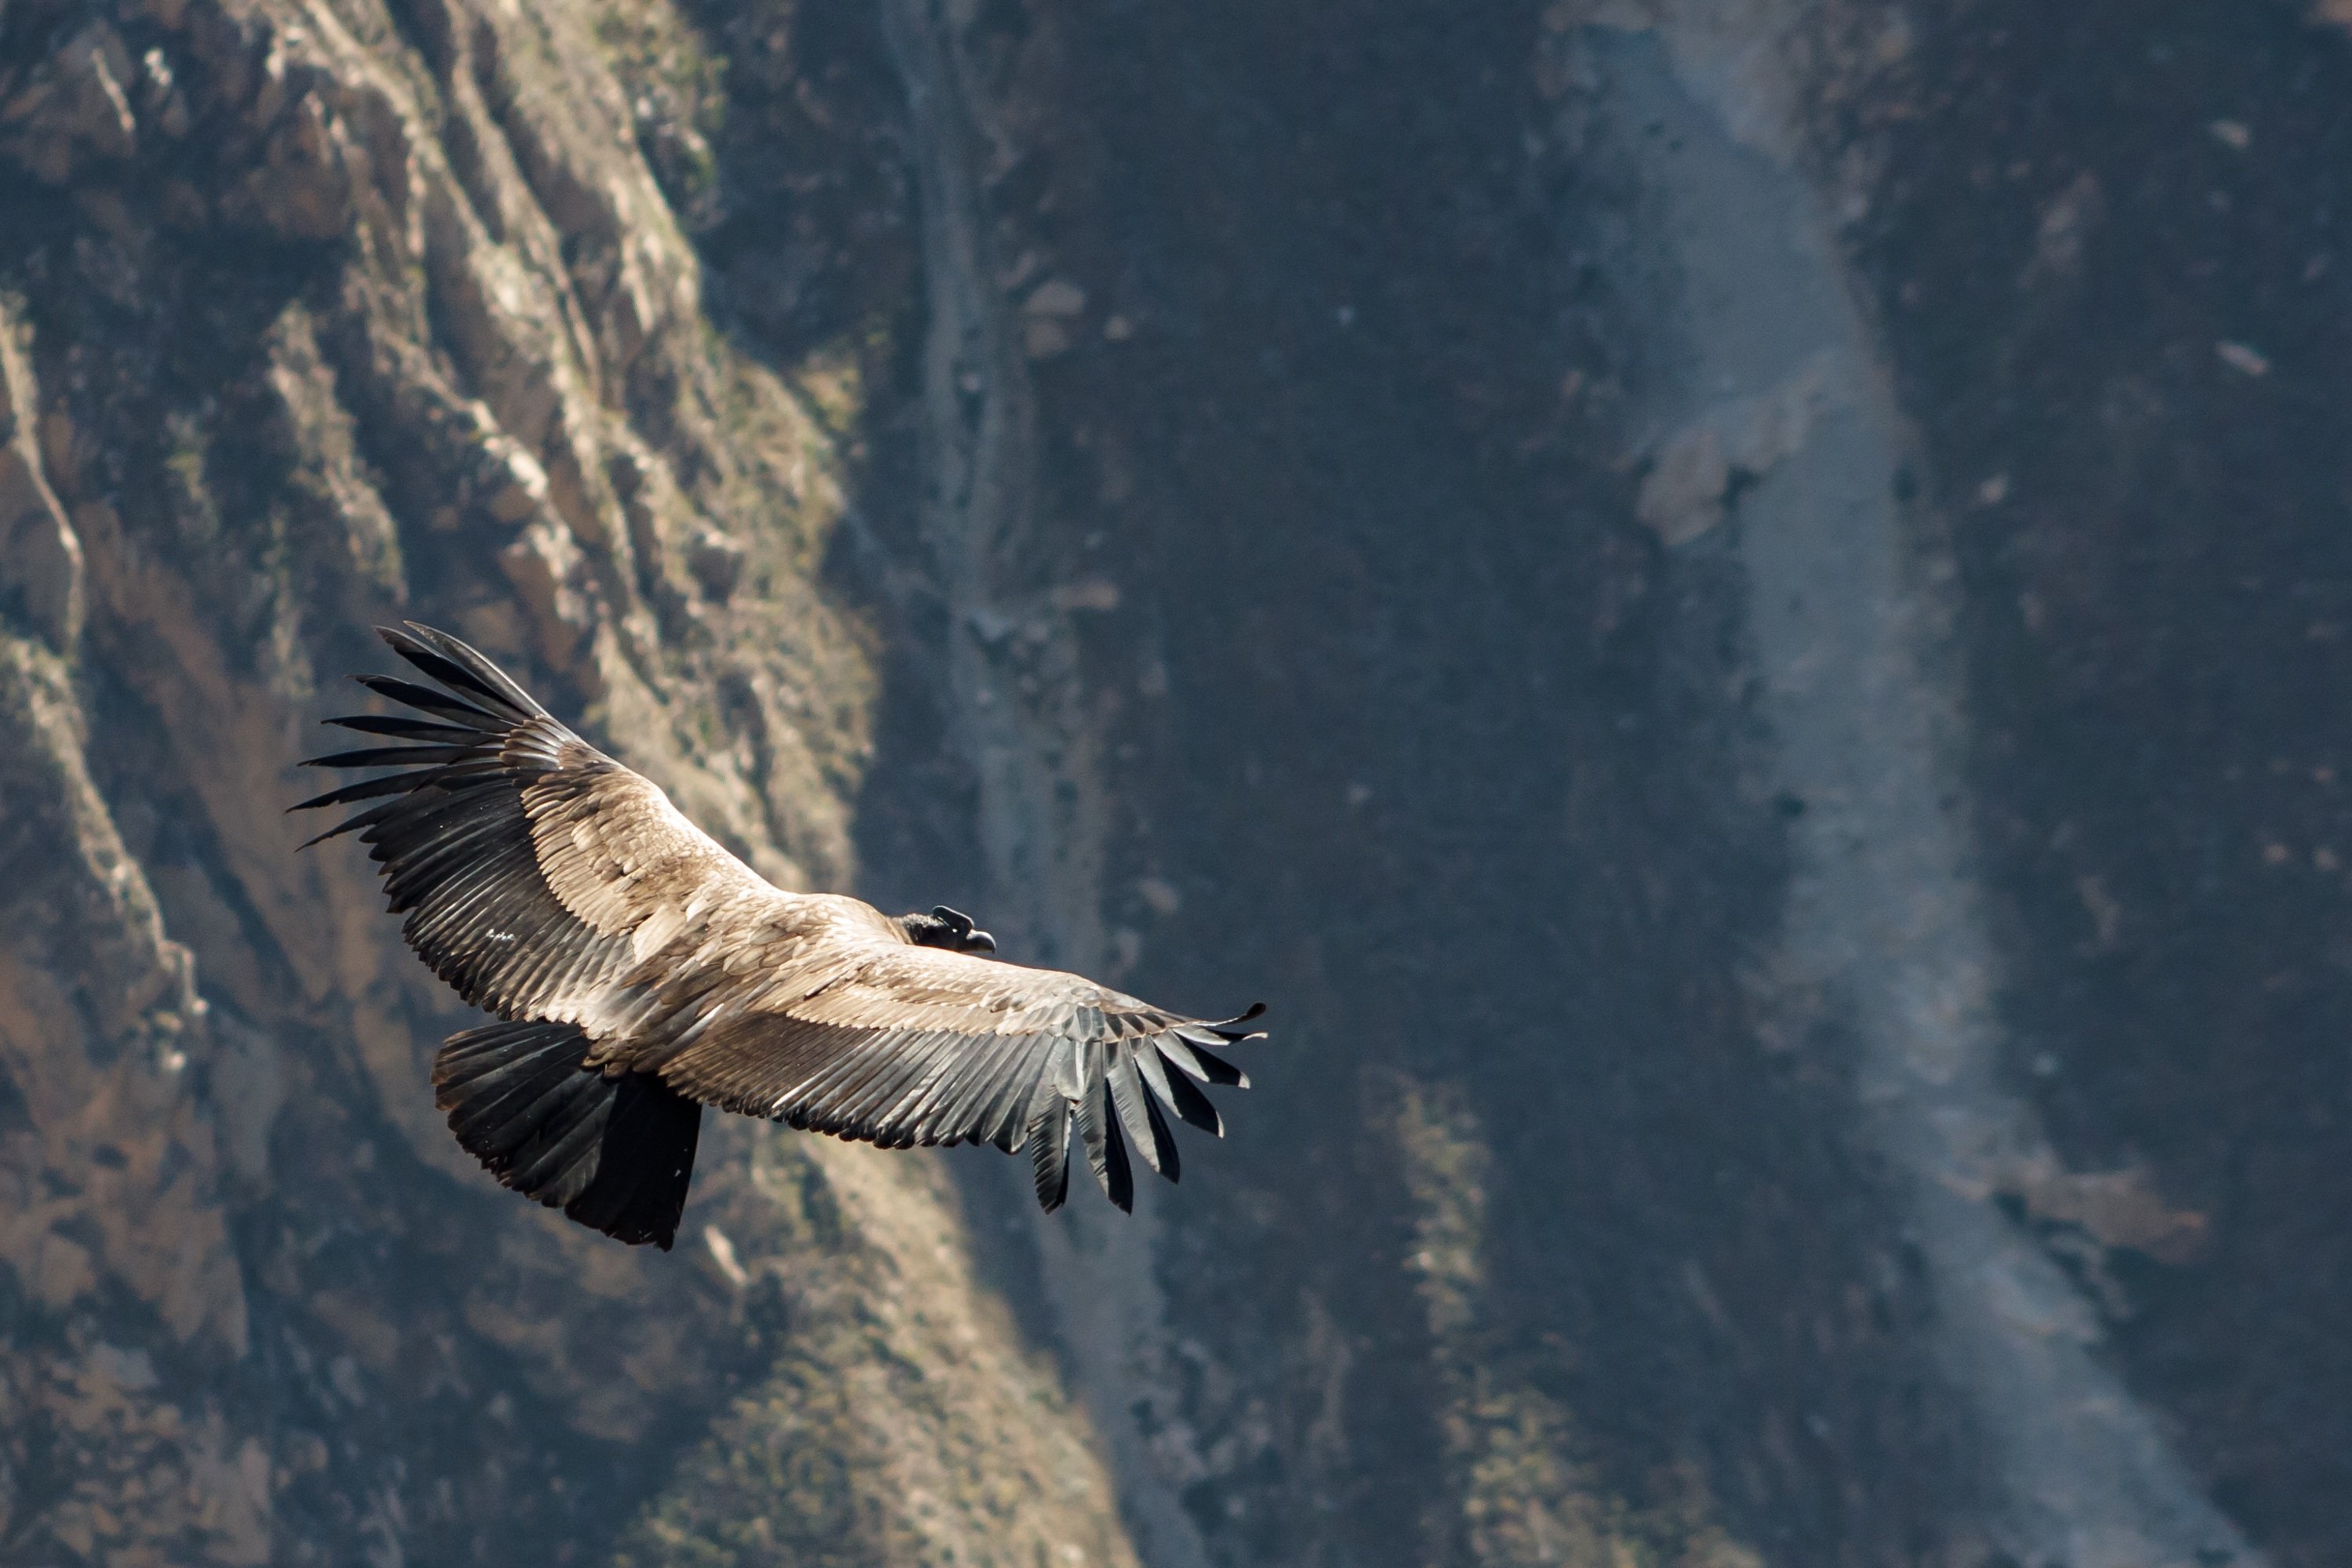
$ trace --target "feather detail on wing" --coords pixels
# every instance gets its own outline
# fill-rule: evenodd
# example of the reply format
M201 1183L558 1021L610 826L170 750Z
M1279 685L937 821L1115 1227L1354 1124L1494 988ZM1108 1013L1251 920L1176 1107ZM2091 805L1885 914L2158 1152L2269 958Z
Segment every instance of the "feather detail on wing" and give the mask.
M404 768L300 802L297 811L380 800L310 842L356 831L383 872L391 911L407 915L403 936L437 974L468 1002L509 1019L554 1019L595 1027L603 1012L627 1001L631 973L688 926L690 909L710 917L782 896L684 818L656 786L594 749L543 710L490 662L459 640L415 625L406 632L379 628L386 643L445 689L380 677L361 678L371 689L434 716L429 721L372 715L328 721L347 729L426 743L370 748L311 759L308 766Z
M1207 1022L1166 1013L1071 973L1027 968L947 951L843 934L826 944L824 973L793 967L731 999L704 999L677 1047L646 1054L671 1089L713 1106L886 1147L987 1142L1011 1153L1029 1144L1045 1206L1058 1206L1073 1126L1105 1191L1123 1209L1132 1205L1125 1148L1131 1142L1148 1165L1174 1181L1181 1168L1162 1110L1221 1136L1219 1117L1193 1080L1246 1086L1246 1077L1213 1052L1259 1035L1248 1026L1262 1007L1232 1021Z

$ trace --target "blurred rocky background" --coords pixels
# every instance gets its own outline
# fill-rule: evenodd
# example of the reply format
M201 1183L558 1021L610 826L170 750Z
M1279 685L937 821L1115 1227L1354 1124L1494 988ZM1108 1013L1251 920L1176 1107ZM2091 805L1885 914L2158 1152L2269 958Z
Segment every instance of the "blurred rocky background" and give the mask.
M2315 1568L2352 1558L2352 9L2258 1L1741 0L0 0L0 1561L12 1564L1428 1565ZM1013 958L1080 967L1178 1008L1275 1008L1229 1133L1123 1221L1089 1194L1041 1221L1017 1162L873 1151L715 1121L677 1251L629 1252L497 1191L439 1126L425 1065L467 1016L401 947L361 854L342 842L297 857L302 756L403 616L473 639L779 883L971 909Z

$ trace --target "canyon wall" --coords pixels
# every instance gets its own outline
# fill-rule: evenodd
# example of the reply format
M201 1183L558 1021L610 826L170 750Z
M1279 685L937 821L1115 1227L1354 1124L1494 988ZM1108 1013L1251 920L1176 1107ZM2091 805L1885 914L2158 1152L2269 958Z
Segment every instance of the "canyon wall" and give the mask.
M2346 809L2329 716L2346 663L2344 195L2352 42L2326 14L2281 6L1558 0L1557 4L705 0L11 0L0 16L0 1556L28 1562L1203 1564L2321 1564L2339 1560L2352 1362L2329 1332L2351 1202ZM1222 1143L1189 1140L1183 1184L1038 1217L1016 1161L880 1152L715 1122L676 1252L628 1253L495 1190L439 1127L425 1067L466 1016L401 948L356 849L299 843L300 757L404 616L473 639L777 882L973 910L1011 959L1072 966L1193 1012L1275 1007Z

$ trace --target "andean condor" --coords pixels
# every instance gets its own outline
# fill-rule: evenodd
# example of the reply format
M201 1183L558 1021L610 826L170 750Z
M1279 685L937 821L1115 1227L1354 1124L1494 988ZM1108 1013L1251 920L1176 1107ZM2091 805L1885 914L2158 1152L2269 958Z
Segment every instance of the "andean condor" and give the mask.
M1223 1023L1174 1015L1074 974L995 961L992 938L949 908L894 918L845 895L795 893L772 886L686 819L659 788L582 740L479 653L454 637L415 624L379 635L434 685L374 675L359 678L372 690L426 716L351 716L328 722L403 742L310 759L310 766L403 769L303 801L298 810L378 801L319 837L355 831L371 849L408 943L458 994L502 1021L452 1036L436 1059L432 1081L457 1140L505 1184L624 1242L671 1246L691 1177L703 1104L892 1148L978 1142L1031 1154L1037 1199L1050 1212L1064 1202L1073 1131L1108 1195L1123 1210L1133 1202L1128 1146L1172 1182L1180 1167L1166 1113L1222 1136L1219 1114L1198 1085L1247 1086L1218 1050L1250 1038L1262 1005Z

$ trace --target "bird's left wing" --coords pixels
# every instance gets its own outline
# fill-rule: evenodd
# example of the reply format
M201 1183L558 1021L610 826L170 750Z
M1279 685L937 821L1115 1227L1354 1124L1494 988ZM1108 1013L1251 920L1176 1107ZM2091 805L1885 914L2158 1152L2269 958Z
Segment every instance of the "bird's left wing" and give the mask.
M1250 1026L1262 1006L1232 1020L1206 1021L1168 1013L1078 976L887 941L848 926L811 942L756 988L697 1007L689 1042L660 1058L657 1071L669 1087L709 1104L887 1147L986 1142L1010 1152L1028 1146L1039 1200L1050 1211L1064 1200L1073 1132L1107 1194L1121 1209L1132 1205L1129 1142L1153 1169L1174 1181L1181 1166L1166 1113L1222 1136L1222 1122L1200 1084L1246 1087L1246 1077L1215 1052L1258 1034Z

